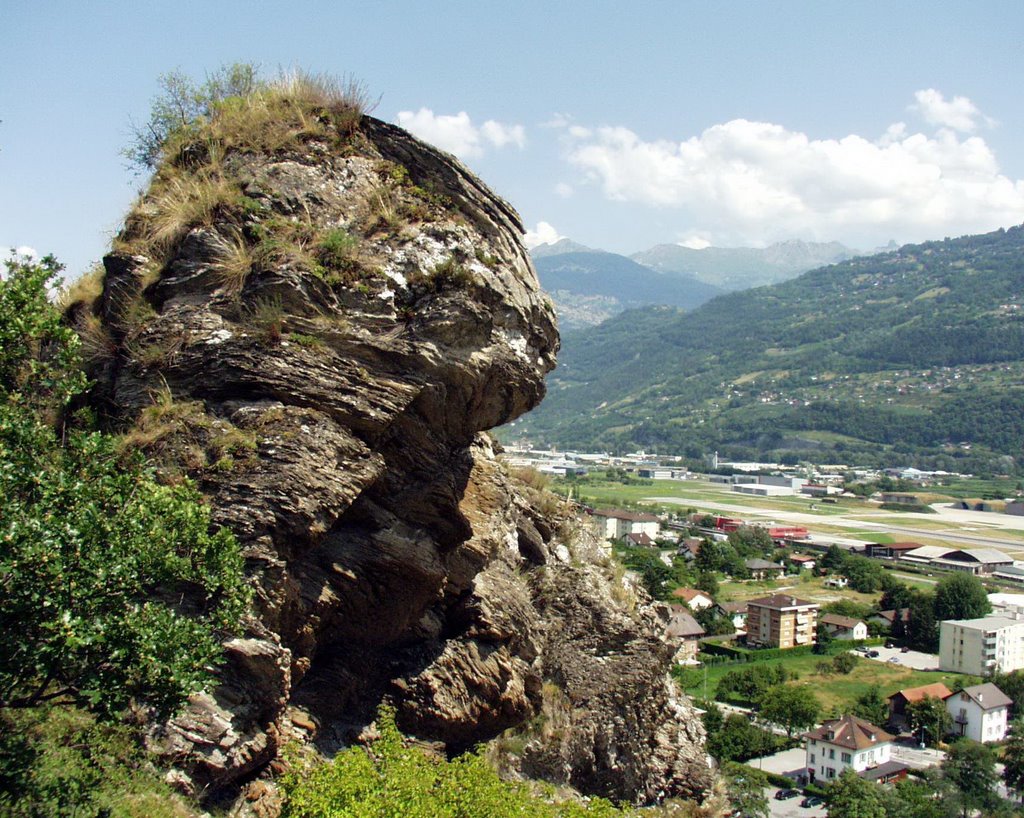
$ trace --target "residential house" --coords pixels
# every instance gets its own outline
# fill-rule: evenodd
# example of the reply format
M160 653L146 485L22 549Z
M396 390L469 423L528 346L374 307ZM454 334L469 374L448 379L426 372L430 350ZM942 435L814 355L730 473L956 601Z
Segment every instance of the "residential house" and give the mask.
M830 781L839 777L844 770L850 769L859 774L889 763L894 737L877 726L855 716L848 715L838 719L827 720L819 727L805 734L805 762L809 778L813 781Z
M862 640L867 638L868 632L866 623L860 620L844 616L829 613L821 616L819 621L826 626L829 634L834 638L840 640Z
M849 580L844 576L835 575L826 577L823 584L827 588L841 589L847 587Z
M750 571L752 580L761 580L784 577L786 573L783 565L758 558L744 560L745 567Z
M1024 667L1024 620L1001 616L989 616L967 620L948 620L940 623L940 669L978 676L986 676L997 670L1007 673Z
M898 620L904 629L909 620L909 608L897 610L887 610L881 611L869 617L869 621L877 623L887 628L892 632Z
M714 604L713 598L705 592L698 589L686 588L678 588L672 591L672 596L686 604L691 610L696 611L710 607Z
M638 533L630 533L625 535L624 539L627 545L633 546L654 547L656 544L654 540L645 532Z
M798 554L790 554L787 558L791 564L795 566L799 570L813 570L817 564L818 558L813 556Z
M763 646L781 648L789 648L801 645L814 644L816 632L816 617L820 605L783 594L776 594L771 596L748 601L747 606L747 644L753 646Z
M721 616L730 618L735 629L741 631L746 629L746 625L748 613L748 607L746 602L725 602L717 605L716 613Z
M657 537L660 527L659 518L651 514L614 509L595 510L592 516L600 531L606 539L619 539L631 533L644 533L653 539Z
M692 615L689 608L683 605L674 604L670 606L671 611L665 634L669 643L676 647L675 660L679 663L695 662L699 646L699 639L706 633Z
M1007 731L1009 709L1014 702L994 684L987 683L966 688L945 698L945 703L953 721L953 733L981 743L1000 741L1004 739Z
M889 719L888 724L895 729L904 730L909 728L907 706L928 697L943 700L953 693L942 683L933 683L923 686L900 690L888 697L889 709Z

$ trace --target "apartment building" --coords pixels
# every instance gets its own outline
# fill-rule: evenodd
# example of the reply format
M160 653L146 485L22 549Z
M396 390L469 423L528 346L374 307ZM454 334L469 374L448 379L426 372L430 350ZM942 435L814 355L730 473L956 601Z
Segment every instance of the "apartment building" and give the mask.
M771 596L748 601L747 612L747 645L783 648L790 648L802 645L809 645L815 643L818 604L782 594L776 594Z
M951 671L978 676L987 676L996 670L1005 673L1024 668L1024 620L1001 616L989 616L975 619L943 621L940 626L940 668L945 671Z

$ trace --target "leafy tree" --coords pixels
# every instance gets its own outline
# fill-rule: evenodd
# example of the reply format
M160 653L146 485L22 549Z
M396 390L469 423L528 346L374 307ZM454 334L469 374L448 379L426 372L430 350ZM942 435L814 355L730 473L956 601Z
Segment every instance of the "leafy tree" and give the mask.
M906 637L911 646L923 651L932 653L938 651L938 628L934 610L934 596L926 592L915 592L909 608L909 614L906 629Z
M989 808L999 801L995 788L998 778L995 766L995 755L989 747L969 740L955 742L950 748L941 766L943 776L955 789L961 808L963 818L966 818L976 810Z
M59 436L51 425L85 384L76 365L77 340L47 298L47 287L61 267L49 257L38 263L9 261L7 278L0 282L0 624L0 709L33 707L48 702L75 702L102 716L113 716L134 700L167 715L191 692L212 682L211 669L220 659L219 636L237 625L248 599L238 546L228 531L210 532L209 511L192 485L162 486L138 460L118 458L108 437L62 426ZM179 612L182 600L190 610L189 616Z
M913 596L913 590L908 586L902 583L896 582L885 589L879 602L879 610L900 610L909 607Z
M709 594L715 600L719 591L719 583L714 573L710 571L701 571L698 577L695 587Z
M841 774L828 788L828 818L887 818L886 798L880 787L872 782L866 781L857 776L851 769L847 768Z
M936 697L926 696L919 700L908 704L906 710L908 723L912 731L920 731L922 740L932 746L936 746L944 735L950 730L952 723L949 713L943 701Z
M731 634L735 632L735 627L731 617L719 615L713 606L709 606L701 609L694 614L694 617L703 628L708 635L718 635Z
M741 557L749 557L762 556L769 553L774 548L774 544L767 530L759 526L742 526L728 535L727 541Z
M820 703L808 687L793 685L779 685L768 690L761 698L759 716L765 720L783 727L790 739L795 730L808 728L814 725L820 712Z
M852 708L853 714L878 726L884 725L888 719L889 711L888 704L882 696L880 687L876 684L871 686L857 697Z
M980 618L992 611L986 591L981 581L976 576L961 572L956 572L942 578L936 586L934 614L937 621Z
M1024 671L1013 671L1009 673L996 672L993 676L991 681L1009 697L1013 700L1013 716L1018 718L1024 715Z
M1002 759L1004 766L1002 779L1008 788L1016 792L1019 798L1024 798L1024 719L1018 718L1011 723L1008 736L1004 746Z
M764 793L769 784L767 776L762 772L744 764L728 762L722 765L721 771L725 780L727 797L735 813L752 818L769 818L770 812L768 799Z
M848 652L837 654L832 660L832 666L836 673L846 675L853 671L859 661L857 657Z
M816 628L816 634L813 652L820 655L824 655L828 654L830 647L835 640L833 635L824 623L818 622Z
M846 553L836 545L834 544L829 547L821 562L822 567L835 571L843 569Z
M770 732L755 725L745 716L733 713L727 716L718 731L714 735L709 735L706 746L709 754L720 762L732 761L743 761L776 752L778 744L776 737Z
M216 105L231 97L244 97L255 91L259 84L256 67L250 64L237 63L221 69L209 76L203 84L198 86L187 76L179 72L171 72L158 77L162 92L153 102L149 119L145 125L133 127L133 141L121 153L139 169L154 170L159 163L168 140L174 134L192 128L197 121L209 116Z

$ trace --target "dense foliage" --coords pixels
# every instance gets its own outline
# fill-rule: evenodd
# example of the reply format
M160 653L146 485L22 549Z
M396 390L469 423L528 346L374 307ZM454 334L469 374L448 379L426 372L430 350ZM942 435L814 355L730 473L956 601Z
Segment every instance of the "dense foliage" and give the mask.
M1024 355L1024 318L1021 314L1019 282L1024 268L1024 227L984 235L906 246L895 252L849 260L778 285L719 296L691 313L663 307L627 312L595 328L567 334L548 400L522 424L534 436L571 447L668 449L692 458L714 450L737 459L811 460L886 465L896 460L925 467L975 473L1004 471L1024 443L1024 390L1016 388Z
M108 718L133 702L168 714L191 692L207 684L220 655L219 636L237 625L248 601L238 546L227 531L210 532L209 513L191 485L162 486L138 460L118 458L109 437L63 422L68 403L86 385L76 365L77 337L65 326L47 296L60 267L49 258L37 264L12 260L0 285L0 613L0 709L32 707L45 702L74 702Z
M281 780L286 797L284 818L389 818L400 815L404 818L509 818L523 816L542 818L581 818L585 816L617 816L623 813L603 799L593 799L586 803L571 801L558 803L534 796L525 785L503 782L480 754L466 754L450 761L431 755L419 748L406 746L394 723L394 712L383 707L378 717L379 737L368 751L360 747L349 748L327 763L302 764L295 758L291 771Z

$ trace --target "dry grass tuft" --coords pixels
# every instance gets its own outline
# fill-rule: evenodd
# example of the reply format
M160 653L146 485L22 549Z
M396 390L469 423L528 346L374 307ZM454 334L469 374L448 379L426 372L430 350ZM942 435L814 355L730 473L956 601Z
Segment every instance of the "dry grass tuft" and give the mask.
M73 304L82 303L91 306L102 294L105 272L102 263L97 262L89 267L79 278L62 288L57 296L57 304L62 311L67 311Z
M232 184L216 174L199 173L193 175L175 174L165 181L161 180L155 182L145 203L138 213L141 218L141 227L147 244L159 250L164 250L178 241L193 227L211 224L218 208L232 204L237 197L237 192Z
M217 260L212 266L216 271L222 287L229 294L236 297L240 295L253 268L255 260L253 251L240 231L234 229L229 237L222 237Z

